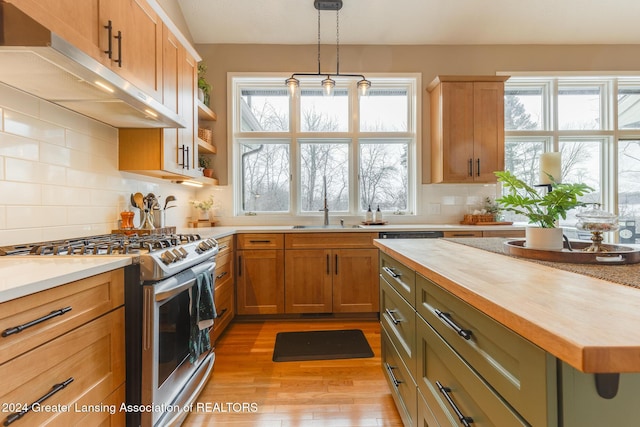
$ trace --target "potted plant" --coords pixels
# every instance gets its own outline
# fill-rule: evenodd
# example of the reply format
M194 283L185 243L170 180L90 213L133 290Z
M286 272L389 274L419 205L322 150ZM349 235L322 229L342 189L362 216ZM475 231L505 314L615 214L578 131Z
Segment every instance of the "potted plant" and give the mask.
M205 105L209 106L210 100L211 85L206 81L205 76L207 70L207 66L202 62L198 64L198 82L199 98Z
M211 220L213 216L211 210L214 204L213 195L210 195L207 199L203 200L191 200L190 203L198 212L198 219L203 220Z
M539 192L534 188L519 179L509 171L498 171L493 173L509 193L495 200L501 204L502 209L526 216L530 223L537 227L528 226L526 232L526 244L528 248L548 250L562 250L563 244L562 229L557 225L560 218L565 219L568 211L577 207L586 205L577 198L592 191L594 189L583 183L571 184L558 183L551 177L551 187L549 191Z
M202 167L203 175L212 179L214 170L210 167L211 163L211 159L208 156L204 155L199 155L199 165L201 169Z

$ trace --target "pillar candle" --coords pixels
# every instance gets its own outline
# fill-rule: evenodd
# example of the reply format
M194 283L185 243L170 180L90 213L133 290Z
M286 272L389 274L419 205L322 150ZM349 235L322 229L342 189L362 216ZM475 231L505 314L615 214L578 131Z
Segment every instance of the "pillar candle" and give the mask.
M552 182L547 174L551 175L556 182L560 182L562 178L561 167L561 152L547 152L540 155L540 165L539 184L551 184Z

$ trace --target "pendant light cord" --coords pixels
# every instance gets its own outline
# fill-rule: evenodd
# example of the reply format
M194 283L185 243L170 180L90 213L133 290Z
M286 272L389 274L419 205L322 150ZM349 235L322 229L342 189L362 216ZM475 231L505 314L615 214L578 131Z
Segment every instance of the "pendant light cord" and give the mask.
M320 24L320 9L318 9L318 36L317 41L318 71L318 75L320 75L321 71L321 64L320 47L321 43L320 38L321 25Z
M340 47L339 40L339 10L340 9L336 10L336 62L336 74L340 76L339 65L339 45Z

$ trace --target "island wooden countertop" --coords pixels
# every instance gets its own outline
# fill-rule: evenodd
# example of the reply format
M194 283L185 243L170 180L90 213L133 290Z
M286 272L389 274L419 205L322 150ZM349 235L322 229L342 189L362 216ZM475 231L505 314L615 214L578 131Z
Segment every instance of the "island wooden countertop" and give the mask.
M440 239L374 240L374 244L382 251L403 263L533 343L582 372L593 373L640 372L640 289L570 272Z

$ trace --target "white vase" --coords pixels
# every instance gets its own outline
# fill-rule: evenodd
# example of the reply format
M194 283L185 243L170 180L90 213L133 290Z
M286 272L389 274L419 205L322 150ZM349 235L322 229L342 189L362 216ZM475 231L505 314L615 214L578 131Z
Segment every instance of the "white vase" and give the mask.
M547 228L528 226L527 225L525 233L525 247L531 249L544 250L561 251L563 248L563 228Z

